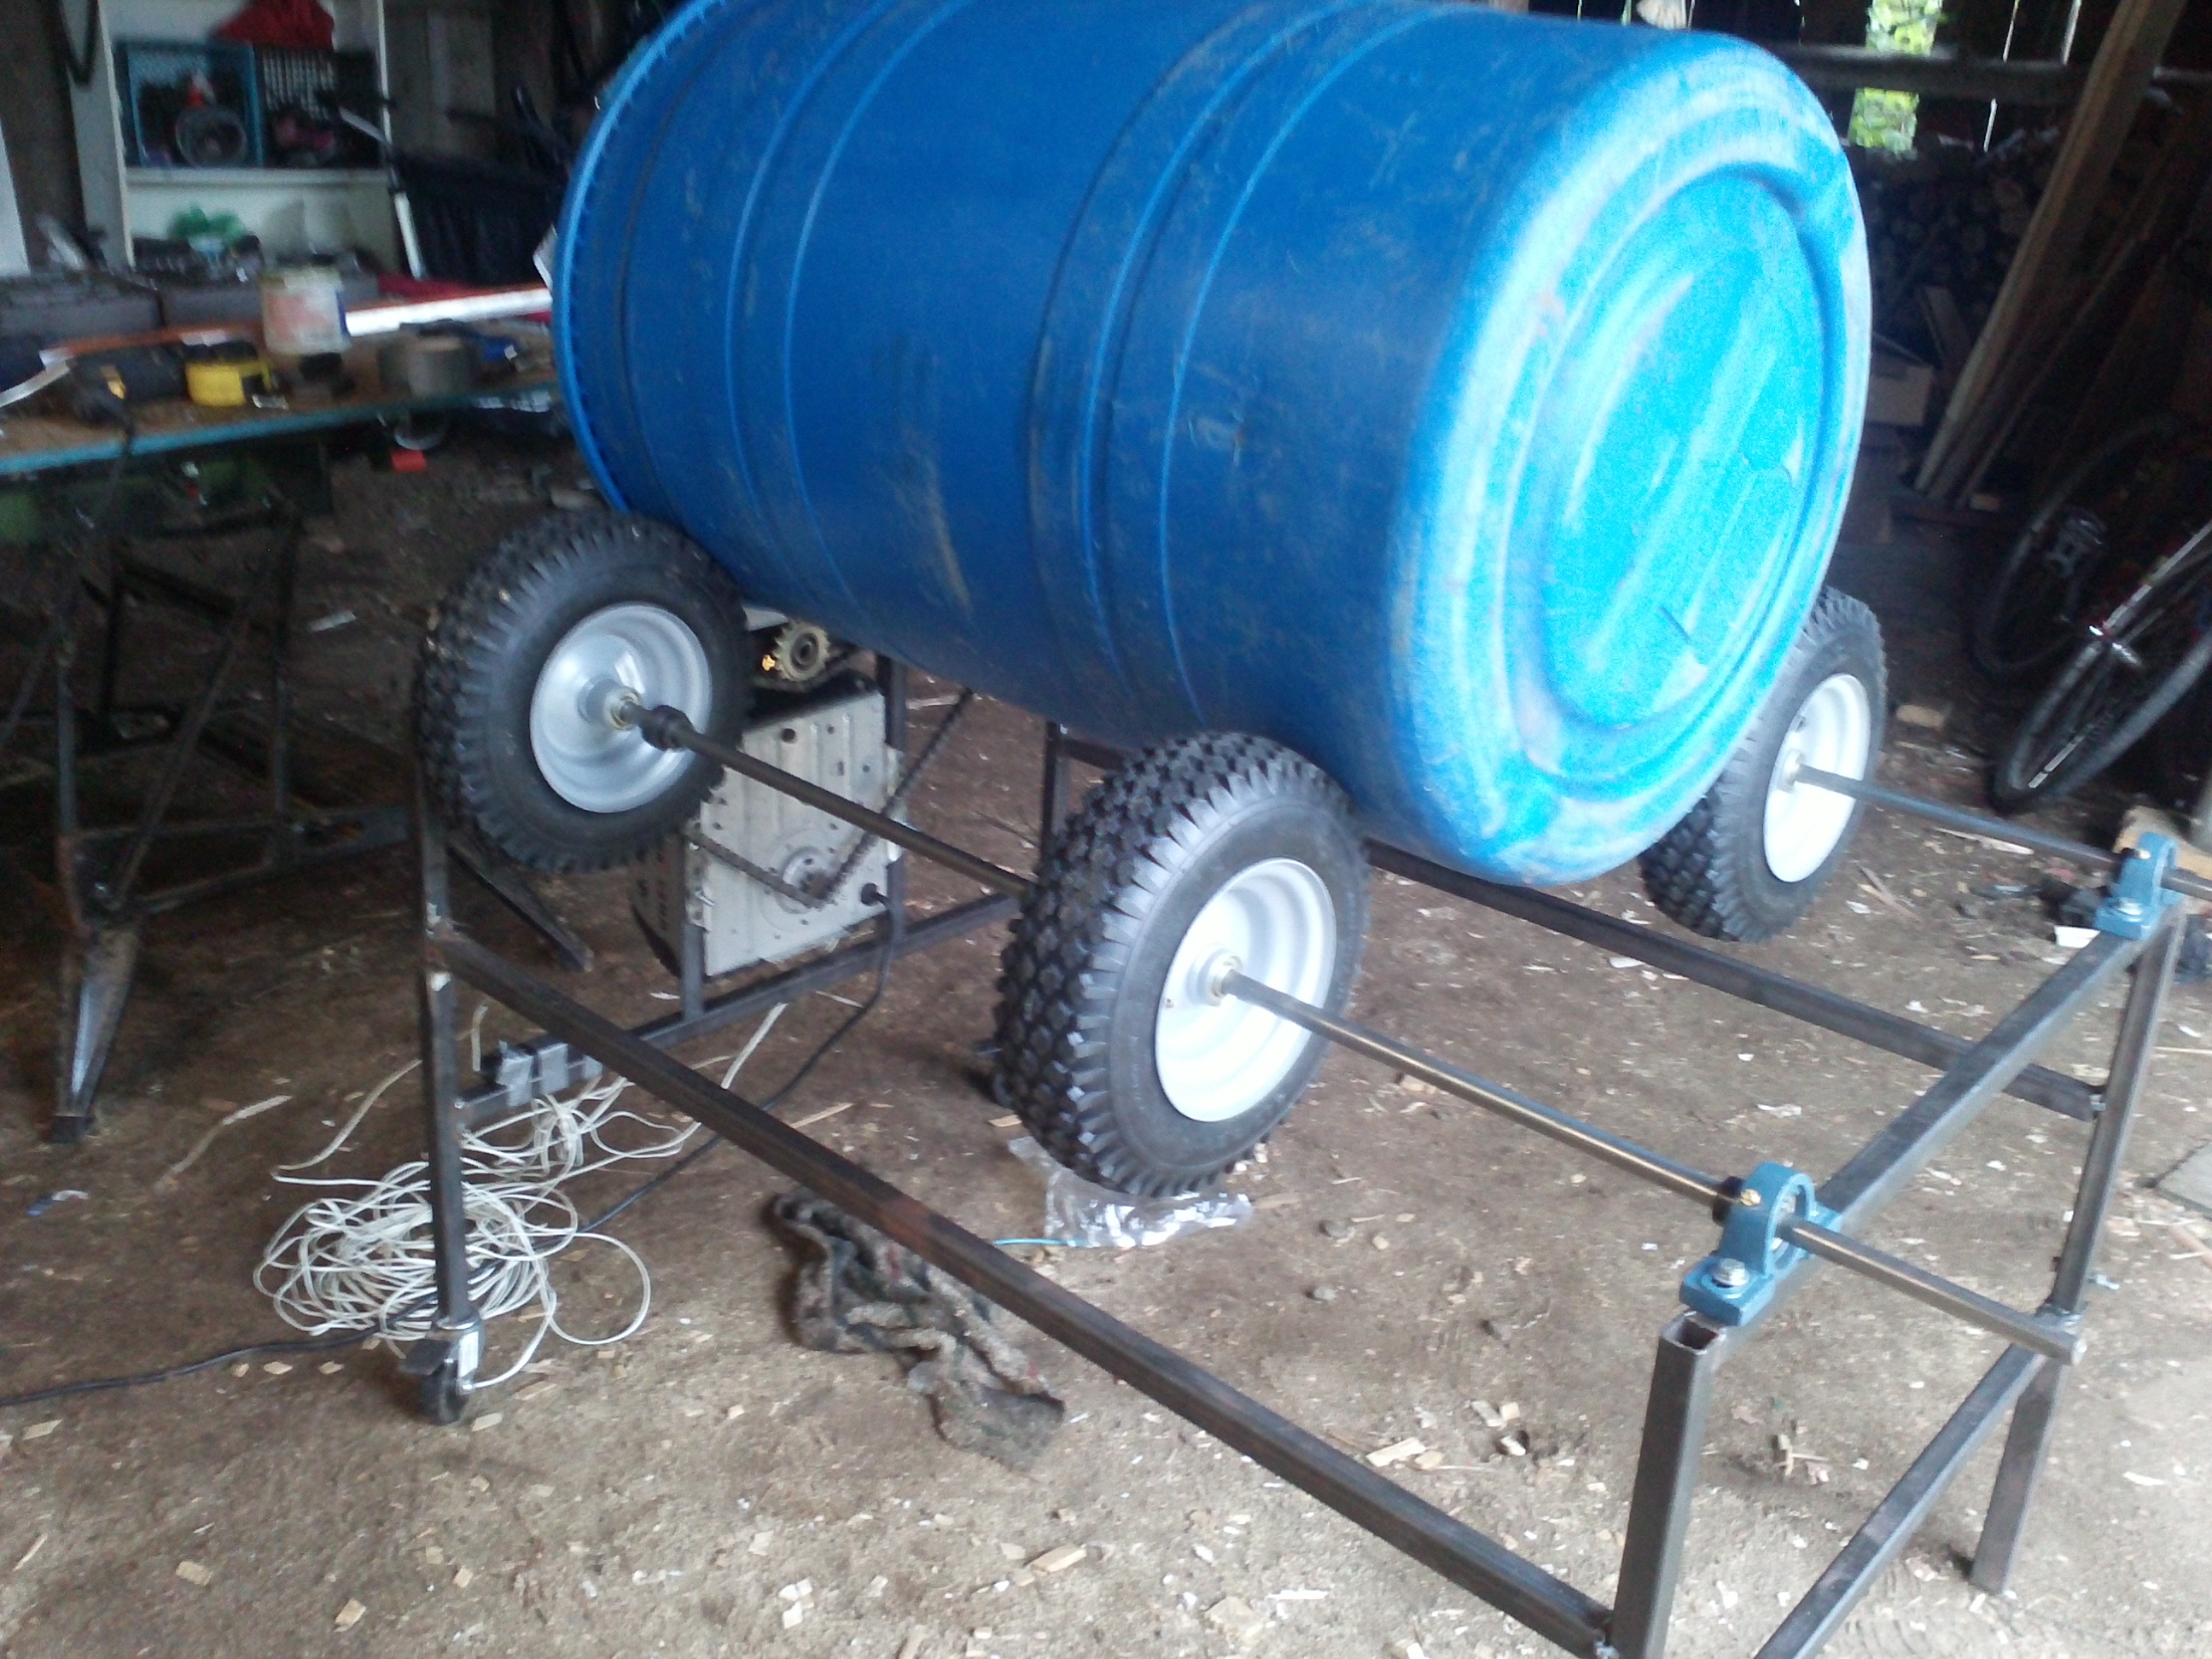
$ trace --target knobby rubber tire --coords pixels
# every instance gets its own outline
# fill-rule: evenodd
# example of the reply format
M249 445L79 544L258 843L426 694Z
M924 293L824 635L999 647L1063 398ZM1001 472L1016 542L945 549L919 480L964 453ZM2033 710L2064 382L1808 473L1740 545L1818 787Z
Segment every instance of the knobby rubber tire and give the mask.
M1050 840L1002 958L994 1094L1054 1158L1088 1181L1137 1195L1192 1192L1215 1180L1274 1130L1303 1091L1328 1045L1316 1036L1267 1097L1234 1118L1206 1125L1180 1116L1166 1098L1153 1060L1153 1035L1166 969L1195 912L1238 871L1268 856L1297 856L1322 877L1335 908L1336 953L1325 1006L1340 1012L1349 995L1367 925L1366 861L1344 795L1323 771L1279 744L1249 735L1204 734L1149 749L1106 780Z
M1706 938L1748 943L1773 937L1802 918L1846 852L1858 817L1856 805L1834 847L1819 867L1799 881L1783 883L1766 864L1764 817L1776 759L1798 713L1813 690L1838 672L1855 673L1866 686L1872 726L1866 775L1872 775L1881 750L1886 711L1886 674L1879 623L1865 604L1834 589L1824 589L1796 641L1773 690L1720 775L1689 813L1641 857L1641 872L1648 894L1664 915Z
M682 617L708 653L714 708L700 729L726 743L740 739L748 703L750 647L737 588L706 553L671 527L642 517L588 512L552 514L516 531L471 568L440 602L418 659L415 700L416 746L433 801L448 823L529 868L554 872L592 872L634 862L684 823L714 786L720 769L696 755L659 797L630 810L608 813L586 811L562 799L543 778L532 753L529 727L530 699L548 655L574 623L603 607L631 601L658 605Z

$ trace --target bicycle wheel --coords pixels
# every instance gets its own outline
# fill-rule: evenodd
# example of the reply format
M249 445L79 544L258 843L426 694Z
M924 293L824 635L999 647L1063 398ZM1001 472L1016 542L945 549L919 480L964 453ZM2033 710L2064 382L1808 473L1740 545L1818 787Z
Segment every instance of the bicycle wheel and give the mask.
M2001 811L2012 811L2060 799L2105 769L2142 738L2212 665L2212 523L2207 523L2155 566L2135 590L2102 623L2092 625L2087 640L2029 712L1998 762L1991 783L1992 799Z
M2020 680L2051 665L2074 644L2081 605L2096 593L2093 578L2109 556L2139 533L2143 505L2160 494L2172 444L2183 424L2171 416L2158 416L2125 428L2092 451L2043 497L2008 550L1994 580L1970 613L1966 644L1970 659L1981 672L2001 681Z

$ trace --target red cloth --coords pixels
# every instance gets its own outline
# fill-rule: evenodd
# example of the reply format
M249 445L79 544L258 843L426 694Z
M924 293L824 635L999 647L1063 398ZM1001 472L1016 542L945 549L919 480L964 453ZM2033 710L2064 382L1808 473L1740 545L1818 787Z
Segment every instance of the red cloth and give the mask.
M214 31L216 38L258 46L330 51L334 44L334 20L315 0L250 0L244 9Z

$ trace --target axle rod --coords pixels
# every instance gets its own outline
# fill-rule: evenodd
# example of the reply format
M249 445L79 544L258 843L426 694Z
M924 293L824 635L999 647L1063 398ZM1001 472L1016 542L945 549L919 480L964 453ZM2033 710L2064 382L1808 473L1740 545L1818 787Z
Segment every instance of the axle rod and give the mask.
M626 720L658 748L690 751L895 845L939 864L988 888L1019 898L1027 896L1030 884L1026 878L848 799L699 732L682 712L666 705L641 711L633 702L625 707Z
M1231 969L1218 981L1219 994L1247 1001L1355 1053L1382 1062L1646 1182L1705 1204L1718 1215L1744 1200L1738 1187L1477 1077ZM1861 1242L1804 1218L1780 1222L1778 1235L1798 1248L2039 1354L2071 1364L2081 1357L2081 1337L2056 1318L2025 1314Z
M1802 765L1795 771L1793 781L1877 806L1912 816L1955 831L2051 854L2107 873L2117 871L2127 855L1960 808L1923 799L1860 780ZM2197 899L2212 899L2212 882L2176 868L2166 872L2162 884L2167 890Z

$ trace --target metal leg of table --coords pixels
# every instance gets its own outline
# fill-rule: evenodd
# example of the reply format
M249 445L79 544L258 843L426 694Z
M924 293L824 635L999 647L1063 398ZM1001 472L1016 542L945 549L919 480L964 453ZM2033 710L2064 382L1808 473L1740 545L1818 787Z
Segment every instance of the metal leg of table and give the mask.
M70 933L64 943L58 988L55 1103L46 1137L56 1145L81 1142L91 1125L91 1105L128 994L137 957L137 930L110 931L103 940L95 916L85 908L77 786L78 731L73 688L77 643L77 593L74 583L59 605L49 650L55 684L56 875L68 912Z
M1612 1642L1620 1659L1660 1659L1663 1653L1699 1471L1714 1376L1723 1353L1723 1333L1692 1314L1683 1313L1668 1323L1659 1340L1633 1486L1613 1615Z
M2046 1310L2068 1317L2081 1315L2099 1241L2110 1211L2134 1114L2155 1050L2156 1034L2185 929L2178 906L2159 938L2138 959L2116 1042L2103 1109L2091 1133L2075 1203ZM2068 1368L2045 1366L2030 1382L2014 1408L1971 1577L1977 1588L2001 1595L2009 1584L2045 1460Z
M63 949L58 1003L59 1023L55 1104L46 1138L56 1145L73 1145L82 1140L91 1127L94 1101L131 989L143 938L143 926L136 917L95 922L88 933L73 932Z
M264 589L291 561L298 530L295 518L254 567L244 593L235 602L209 679L171 740L161 771L118 858L109 859L104 837L83 834L77 792L80 737L73 691L79 635L74 624L62 629L54 651L57 791L56 860L73 933L64 946L55 1111L47 1138L63 1145L81 1140L92 1125L93 1104L131 984L144 918L137 883L194 750L225 689ZM113 607L125 604L119 577L112 593ZM70 599L64 600L70 617L79 613ZM112 611L111 629L120 620Z

